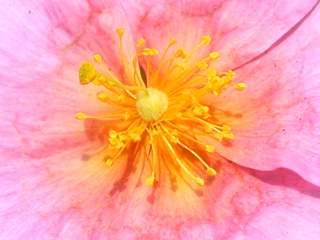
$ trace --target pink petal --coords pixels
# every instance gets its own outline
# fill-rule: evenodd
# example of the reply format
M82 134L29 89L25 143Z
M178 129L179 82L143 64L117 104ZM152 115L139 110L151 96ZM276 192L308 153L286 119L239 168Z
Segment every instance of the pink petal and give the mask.
M238 65L248 60L262 52L278 39L291 27L305 15L314 5L317 1L301 1L297 0L293 1L288 0L284 1L225 1L221 0L181 1L167 0L169 1L157 1L157 4L146 1L142 1L138 4L142 10L141 15L140 34L148 39L151 45L157 47L166 45L170 37L177 38L179 43L187 47L193 47L202 35L210 34L213 38L213 48L223 53L218 65L230 67Z
M284 42L256 61L237 70L237 80L247 82L248 88L245 94L226 94L223 99L217 98L214 105L235 113L241 114L242 118L234 119L234 127L236 138L229 147L225 146L218 151L233 161L249 167L266 170L278 167L287 167L297 172L304 178L318 185L320 184L320 177L319 173L320 165L320 143L319 139L320 133L319 123L320 115L320 86L319 82L320 72L319 57L320 50L319 45L320 35L318 24L320 16L318 7L315 13L310 16L301 27Z
M279 238L292 239L307 228L309 239L316 239L319 235L319 210L318 189L288 172L276 173L288 186L284 187L274 182L270 183L268 174L258 173L259 180L242 170L238 170L232 165L224 163L220 173L211 186L203 190L203 197L199 197L189 188L175 193L167 186L152 195L150 189L137 184L141 178L136 174L123 179L124 186L113 184L122 176L123 164L117 169L106 170L99 157L89 161L84 158L87 153L94 150L96 146L87 139L80 124L72 118L74 112L90 110L95 113L103 108L94 100L93 91L87 91L78 86L77 79L78 62L95 52L112 53L110 45L105 46L101 43L112 43L112 39L105 38L106 34L95 28L99 22L109 31L106 26L119 25L111 19L119 8L105 9L100 16L91 13L102 8L99 3L73 2L61 5L46 3L44 8L36 0L29 5L11 1L1 5L1 24L6 34L1 34L1 97L1 113L0 130L1 135L0 170L0 210L1 214L0 239L157 239L236 239ZM275 228L271 234L267 219L272 222L280 216L284 225ZM129 20L136 24L135 14L129 14ZM116 59L110 57L110 63L116 65ZM85 28L80 28L86 23L84 19L90 22ZM292 229L292 235L288 235L287 229Z
M139 178L137 174L130 177L122 191L114 191L114 183L118 178L117 171L107 170L100 160L80 161L82 150L78 148L51 156L43 156L39 158L31 156L22 157L17 153L1 152L6 159L11 159L14 164L1 162L1 213L2 218L0 235L2 239L106 239L118 240L129 239L209 239L276 239L299 239L302 233L306 233L309 239L316 239L319 235L319 188L305 182L298 176L286 170L280 170L276 172L258 172L243 170L225 162L213 183L197 192L182 186L174 193L167 185L151 194L153 190L142 185L136 185ZM151 196L156 200L151 202Z
M11 1L3 4L1 8L1 36L0 49L1 55L0 64L1 70L0 74L1 82L0 92L1 96L0 103L1 112L0 131L2 137L6 139L1 141L0 145L9 146L15 148L24 146L30 150L36 149L53 141L62 141L66 138L78 138L82 134L84 138L83 123L74 118L75 113L81 111L89 113L96 113L100 111L105 111L106 106L98 102L95 96L97 88L84 87L79 84L78 75L79 64L97 52L107 57L106 53L115 54L115 45L112 38L110 38L101 28L109 29L110 36L114 36L114 28L123 25L120 19L117 23L110 22L111 16L106 13L110 11L117 11L117 8L105 9L105 14L100 14L98 18L93 16L87 27L85 24L93 10L84 2L73 2L62 4L48 2L42 3L35 1L22 4L18 1ZM106 59L111 65L119 64L114 56ZM102 24L96 24L99 20ZM113 51L108 50L113 47Z

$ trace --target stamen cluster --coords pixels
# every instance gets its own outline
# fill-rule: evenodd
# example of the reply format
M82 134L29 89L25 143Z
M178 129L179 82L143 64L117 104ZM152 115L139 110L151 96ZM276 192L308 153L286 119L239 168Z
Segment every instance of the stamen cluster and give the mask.
M204 97L210 94L218 96L231 85L237 90L244 90L246 86L244 83L233 83L234 72L230 70L219 74L212 65L219 57L219 53L214 51L203 56L199 56L204 47L208 46L211 42L211 36L203 36L199 43L189 52L185 48L178 47L176 39L171 39L165 49L160 50L146 46L146 40L142 38L137 41L136 50L136 55L131 59L127 57L123 43L124 29L120 28L116 30L119 41L120 58L125 74L125 79L120 79L116 74L109 70L101 56L97 54L90 60L82 64L79 70L80 83L84 85L91 83L105 88L105 90L97 93L97 98L101 101L108 104L109 108L106 114L94 116L80 112L76 114L76 118L80 120L92 119L105 121L108 126L108 137L103 151L105 164L110 168L126 155L130 154L134 146L147 157L141 161L149 161L149 173L145 183L153 187L159 181L161 168L166 168L171 177L182 177L196 183L202 187L205 183L205 176L213 176L217 173L208 159L208 153L213 153L215 148L211 143L235 139L230 126L223 122L221 116L223 112L212 106L205 105Z

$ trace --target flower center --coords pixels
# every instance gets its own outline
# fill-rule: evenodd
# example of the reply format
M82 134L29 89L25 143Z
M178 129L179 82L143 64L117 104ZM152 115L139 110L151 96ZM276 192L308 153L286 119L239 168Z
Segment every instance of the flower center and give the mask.
M90 115L80 112L75 115L78 120L99 120L99 123L104 122L106 127L102 133L106 138L105 145L99 154L104 154L102 158L109 167L126 158L133 165L142 162L148 173L146 180L147 185L153 186L160 181L163 172L172 179L182 178L184 181L188 180L201 186L205 185L205 179L215 175L214 163L208 155L216 150L214 145L222 141L231 141L234 137L231 126L225 121L226 115L230 117L228 112L205 103L205 96L210 94L214 97L219 97L222 92L232 85L235 90L242 91L247 87L244 83L233 83L234 72L230 70L223 72L218 72L214 67L214 63L219 57L219 52L209 52L205 57L199 54L211 41L211 36L203 36L199 43L189 51L180 47L174 47L178 44L175 39L170 40L166 48L161 52L154 48L146 47L146 40L142 38L137 41L136 54L130 58L125 50L123 42L124 29L116 29L119 39L119 45L120 59L125 76L121 76L122 80L108 68L100 55L94 55L92 60L83 63L79 70L80 83L84 85L92 83L106 89L97 93L97 98L104 103L108 104L108 112L101 115ZM130 85L123 83L128 81Z
M142 90L137 93L137 100L136 104L137 110L139 114L144 120L149 121L155 121L159 119L166 111L168 108L168 98L166 94L159 90L152 88L147 88L143 90Z

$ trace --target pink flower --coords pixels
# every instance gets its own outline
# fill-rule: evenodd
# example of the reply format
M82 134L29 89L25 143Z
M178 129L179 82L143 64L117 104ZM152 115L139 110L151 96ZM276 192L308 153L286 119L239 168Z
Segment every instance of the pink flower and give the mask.
M0 239L64 239L113 239L211 239L320 239L320 126L320 60L319 1L155 1L93 1L6 1L0 5L0 77L1 81L0 144ZM170 47L168 56L163 56L166 46ZM169 93L176 90L177 94L172 97ZM110 115L110 109L114 110L117 115ZM142 87L147 80L148 90ZM135 123L131 118L139 118Z

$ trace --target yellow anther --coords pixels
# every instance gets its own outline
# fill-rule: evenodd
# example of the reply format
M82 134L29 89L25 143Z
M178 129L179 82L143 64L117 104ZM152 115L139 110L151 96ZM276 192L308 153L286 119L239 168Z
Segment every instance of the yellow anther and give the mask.
M232 129L229 125L225 124L223 124L222 127L223 131L227 132L226 131L228 132L232 130Z
M75 118L78 120L84 120L88 118L88 117L85 113L81 112L77 112L79 113L76 113Z
M187 69L187 63L181 62L182 63L177 63L176 66L180 68L180 69L184 71L185 70Z
M218 141L222 141L223 139L223 134L219 133L215 133L214 137L215 135L215 137Z
M139 47L141 47L145 45L146 41L144 38L140 38L139 40L138 38L137 45Z
M210 153L213 153L215 150L214 146L208 144L206 145L205 146L205 150Z
M123 38L122 37L124 33L124 28L117 28L116 31L117 35L118 33L119 38Z
M91 82L96 78L97 74L95 67L91 64L87 62L86 62L82 64L79 70L79 79L81 84L86 85L84 84L89 84Z
M214 129L211 125L205 125L204 127L204 131L207 133L211 133L215 130Z
M211 36L207 35L206 35L202 37L201 43L205 45L206 45L210 44L212 39L211 40Z
M207 169L207 174L210 176L214 176L218 173L212 168L210 167L208 168Z
M97 72L96 71L96 76L92 82L94 85L99 86L106 81L104 76L101 74Z
M169 45L173 45L177 43L177 40L175 38L171 38L169 42Z
M177 135L170 135L170 140L172 143L177 144L179 141L179 139Z
M186 58L187 56L187 54L185 50L183 49L178 49L175 54L175 57L182 58Z
M199 177L197 177L196 176L195 181L199 186L204 186L204 182L205 183L203 179Z
M147 177L146 181L146 185L150 187L153 187L155 184L155 178L152 174L151 176Z
M152 56L160 54L158 53L160 52L156 49L152 48L144 48L142 52L143 55L148 56Z
M215 69L211 68L209 69L208 69L207 73L208 77L213 77L217 76L217 71Z
M106 92L99 92L98 94L97 92L97 97L99 100L104 102L109 99L109 98Z
M223 138L227 140L233 140L234 138L234 134L231 132L225 132L227 133L223 133Z
M112 130L109 132L109 136L112 137L116 137L118 134L116 131Z
M232 140L234 139L234 135L231 131L231 127L225 124L223 125L221 126L223 127L220 127L222 131L216 132L215 137L220 141L224 140L222 139L228 140Z
M121 94L117 96L116 101L120 102L124 102L123 101L125 98L126 97L122 94Z
M214 75L213 73L209 73L208 76L208 83L206 87L216 95L219 96L224 89L231 83L233 79L235 74L234 73L231 69L230 71L225 72L222 76Z
M234 134L230 131L224 131L222 132L217 132L215 135L215 136L217 139L217 140L221 141L225 139L226 140L233 140L234 138Z
M203 62L199 62L197 65L197 66L200 70L204 70L208 68L208 66L209 66L207 62L201 61Z
M160 130L158 129L152 129L151 132L152 136L156 136L160 134Z
M112 159L107 159L106 161L106 165L109 167L110 167L114 164L113 163Z
M209 55L210 58L214 60L218 59L220 56L219 52L211 52Z
M203 111L203 113L208 113L209 111L209 107L207 106L201 106L201 111Z
M98 63L102 63L103 61L103 59L101 55L99 54L95 54L93 57L96 62Z
M215 70L211 69L209 69L207 74L208 80L208 85L212 86L213 84L219 80L219 76L218 78L217 73Z
M229 79L233 79L235 75L235 72L231 70L230 70L225 73L225 77L227 77Z
M239 91L242 91L246 89L247 85L244 83L238 83L235 85L235 89Z
M109 88L111 88L117 85L115 82L109 79L104 78L104 82L108 85Z
M129 136L132 141L137 142L141 140L141 137L139 133L132 132L134 133L129 133Z
M209 109L209 107L201 105L199 106L197 106L192 110L193 114L197 115L195 116L205 117L207 116Z
M110 145L111 145L117 149L119 149L125 146L125 144L126 136L120 133L115 132L117 131L112 130L111 132L110 130L109 137L109 141Z

